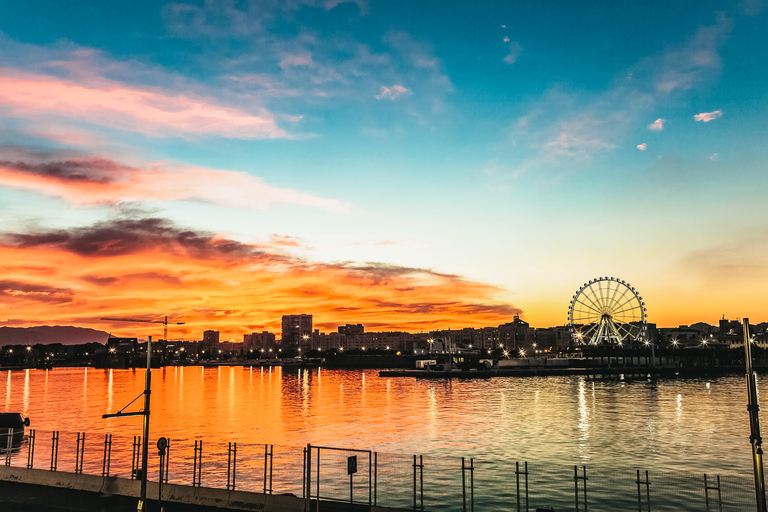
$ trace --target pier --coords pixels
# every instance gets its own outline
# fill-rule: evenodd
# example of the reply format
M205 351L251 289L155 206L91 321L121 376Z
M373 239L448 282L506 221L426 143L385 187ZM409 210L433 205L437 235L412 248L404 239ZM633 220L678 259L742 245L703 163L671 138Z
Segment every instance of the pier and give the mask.
M197 440L193 442L171 441L165 458L152 449L148 475L147 500L143 510L207 512L244 510L270 512L392 512L415 511L478 512L555 510L559 512L574 510L611 511L621 509L693 511L712 510L736 511L754 508L755 497L748 476L656 471L637 467L608 467L597 465L540 464L533 461L512 461L443 456L411 455L322 446L284 447ZM0 506L9 511L37 510L44 512L91 510L134 511L140 495L137 438L79 433L30 431L20 448L4 452L0 464Z

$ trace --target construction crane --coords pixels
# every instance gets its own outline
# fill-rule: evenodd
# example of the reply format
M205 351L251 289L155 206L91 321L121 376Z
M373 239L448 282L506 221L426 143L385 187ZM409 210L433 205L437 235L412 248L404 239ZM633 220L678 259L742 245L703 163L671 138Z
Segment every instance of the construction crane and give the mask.
M130 318L106 317L99 318L100 320L113 321L138 322L145 323L159 323L164 325L164 336L163 340L167 341L168 320L168 316L166 315L163 320L153 320ZM171 325L184 325L184 322L172 322Z

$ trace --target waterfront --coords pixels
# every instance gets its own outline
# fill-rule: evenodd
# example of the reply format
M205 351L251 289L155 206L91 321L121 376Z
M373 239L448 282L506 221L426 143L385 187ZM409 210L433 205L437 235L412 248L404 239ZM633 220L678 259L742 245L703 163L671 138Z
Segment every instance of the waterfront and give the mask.
M751 456L743 375L736 375L707 379L663 379L653 382L590 381L580 377L544 377L425 381L406 378L380 378L376 371L314 369L291 372L278 368L242 367L167 367L153 371L151 439L163 436L187 443L199 438L218 441L299 447L307 443L375 450L383 453L480 458L502 462L526 461L553 465L584 464L592 466L743 475L751 475ZM51 370L4 371L4 411L18 411L31 418L33 429L140 435L140 418L102 419L101 414L118 411L141 393L145 379L143 370L99 370L91 368L59 368ZM138 402L130 410L139 410Z

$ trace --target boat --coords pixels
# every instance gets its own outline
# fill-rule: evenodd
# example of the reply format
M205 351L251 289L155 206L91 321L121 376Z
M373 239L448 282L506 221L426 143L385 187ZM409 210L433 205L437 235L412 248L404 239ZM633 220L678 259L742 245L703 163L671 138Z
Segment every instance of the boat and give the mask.
M11 449L19 447L23 441L25 428L29 426L30 422L29 418L23 418L20 413L7 413L0 413L0 450L5 451L10 447Z

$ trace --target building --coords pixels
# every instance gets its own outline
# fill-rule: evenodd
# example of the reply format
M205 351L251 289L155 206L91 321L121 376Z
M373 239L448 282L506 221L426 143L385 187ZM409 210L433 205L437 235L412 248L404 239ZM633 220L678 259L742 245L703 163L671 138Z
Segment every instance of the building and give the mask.
M511 351L517 351L521 349L529 350L532 346L534 342L534 333L535 329L530 327L528 323L520 319L519 316L515 315L512 322L506 323L498 326L498 344L506 350Z
M338 334L351 335L364 334L364 326L361 324L347 324L342 326L338 326Z
M283 315L282 318L281 344L283 348L308 348L310 343L309 340L311 338L313 329L313 319L312 315L302 314L296 315Z
M263 331L260 333L253 333L244 335L244 353L249 354L252 352L261 352L262 350L276 349L276 335L267 331Z
M200 345L200 350L210 355L214 349L217 349L219 342L219 337L220 335L219 331L210 330L206 330L203 334L203 339Z

